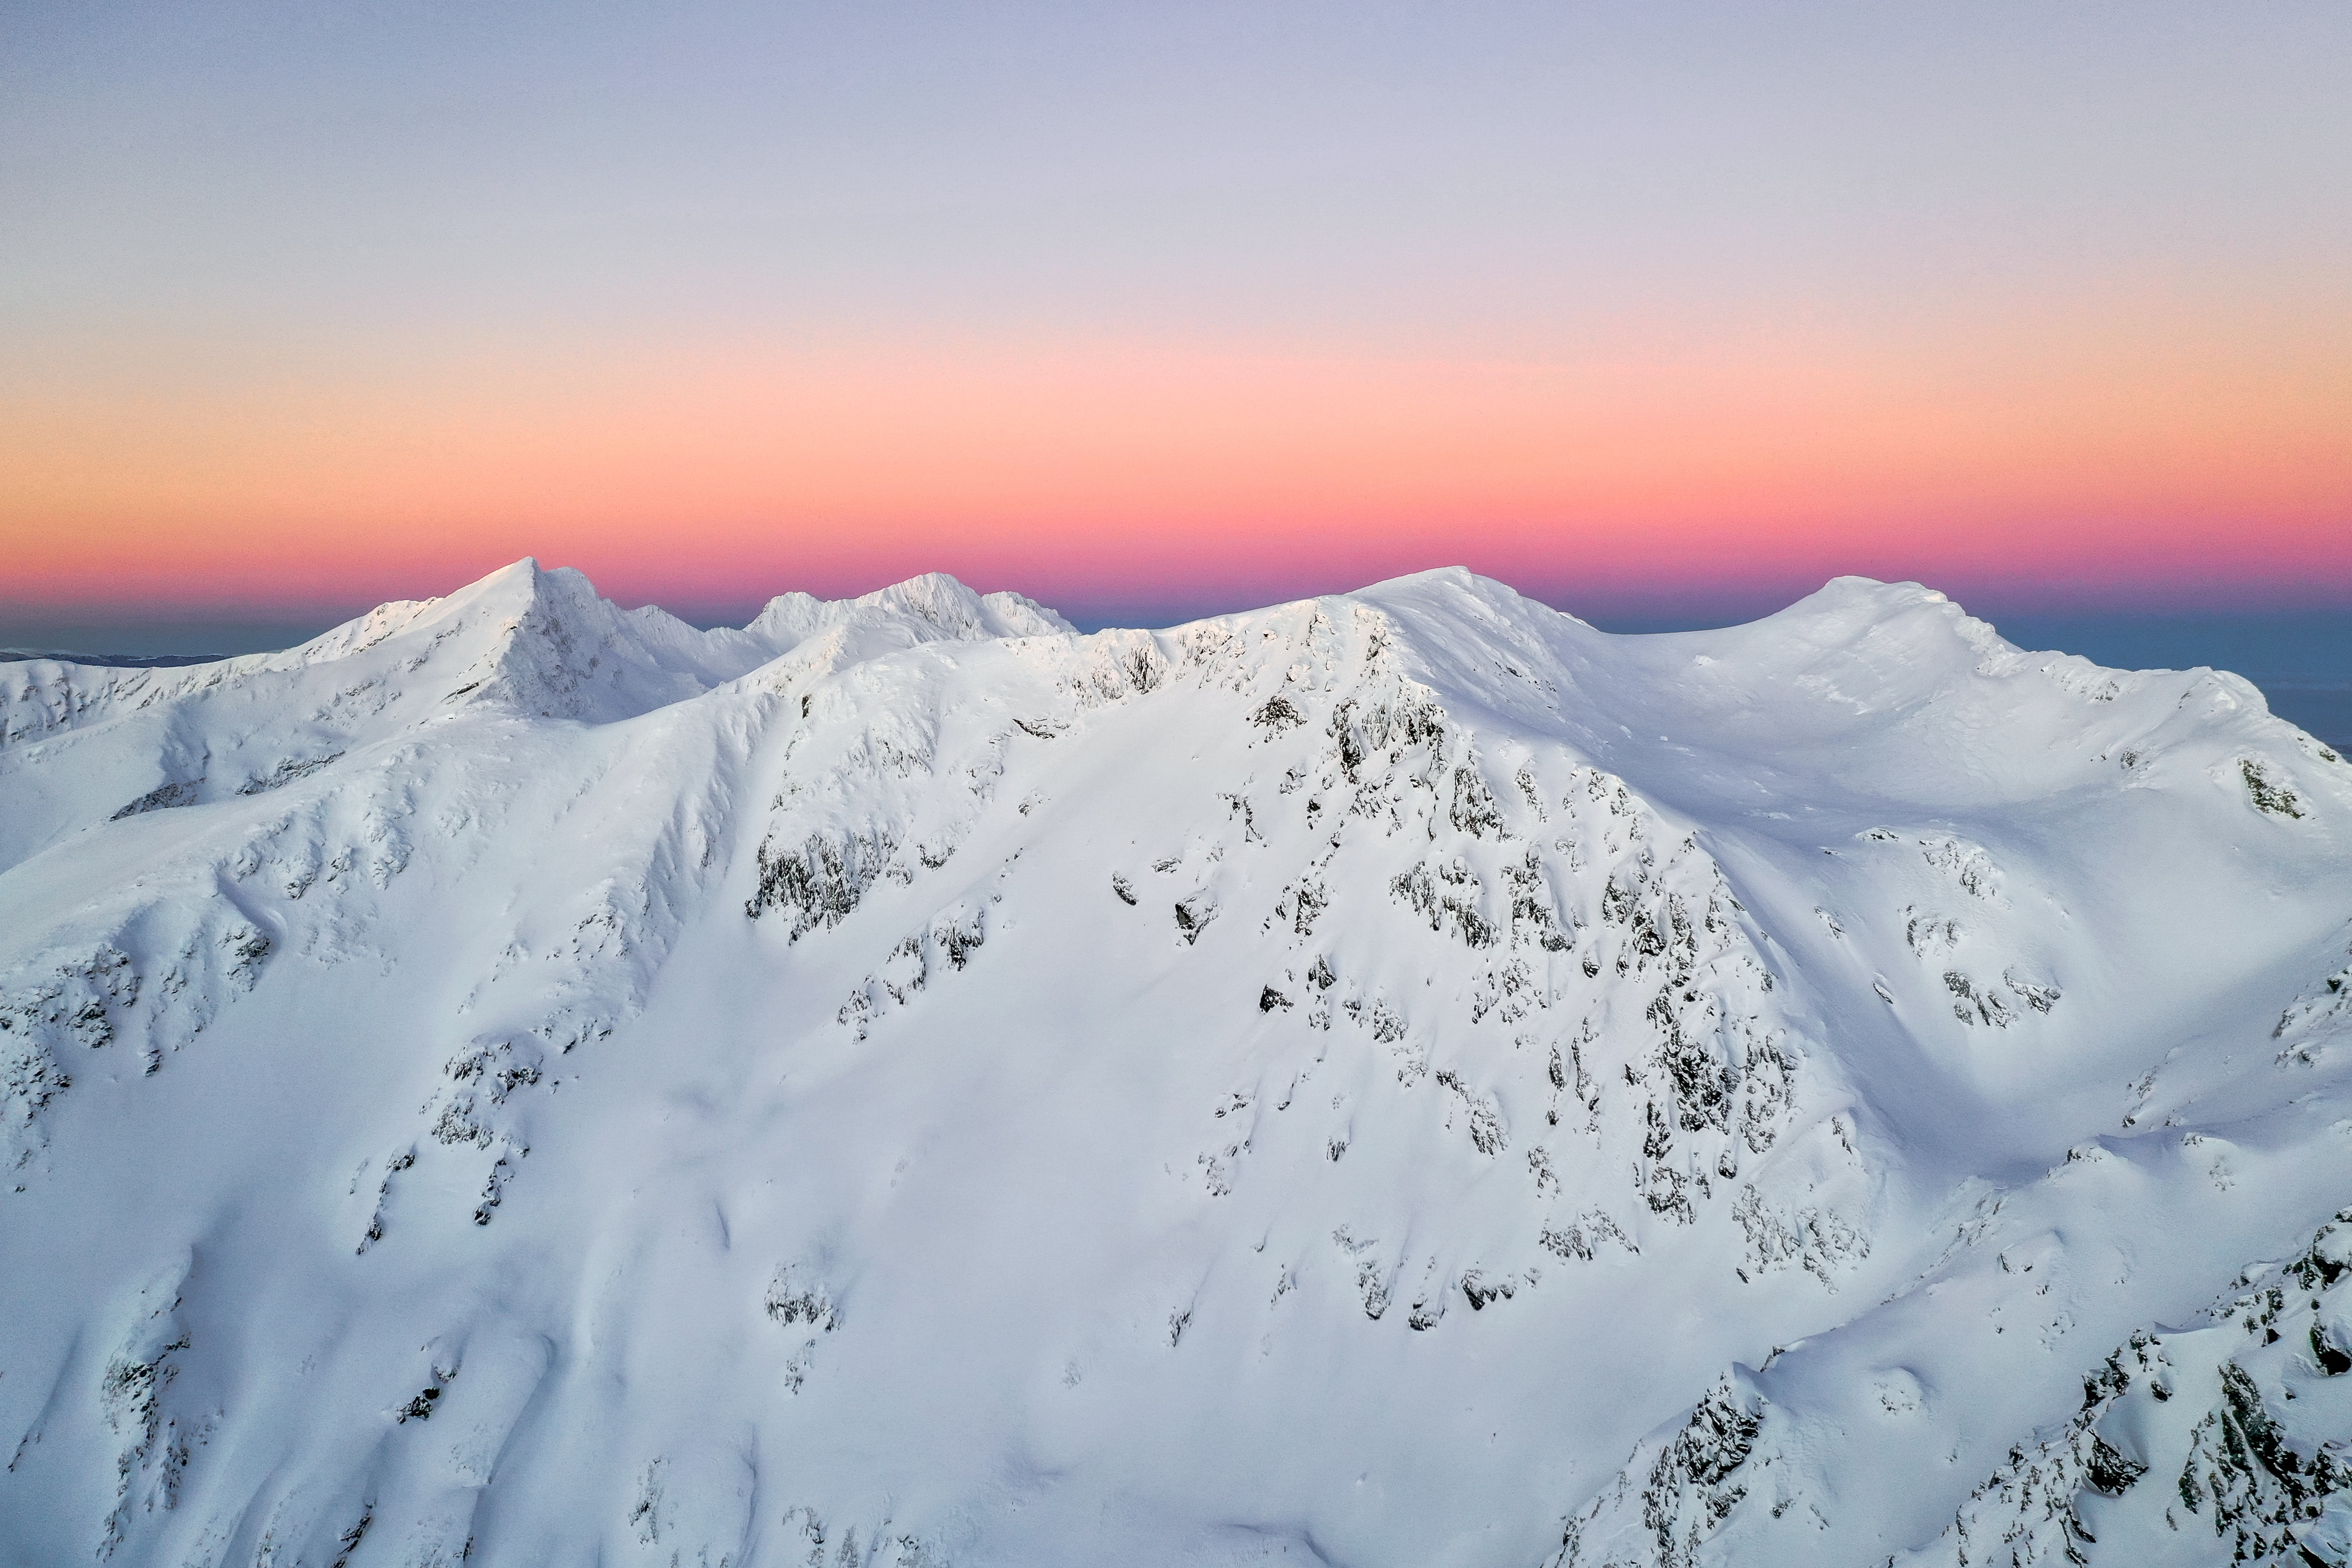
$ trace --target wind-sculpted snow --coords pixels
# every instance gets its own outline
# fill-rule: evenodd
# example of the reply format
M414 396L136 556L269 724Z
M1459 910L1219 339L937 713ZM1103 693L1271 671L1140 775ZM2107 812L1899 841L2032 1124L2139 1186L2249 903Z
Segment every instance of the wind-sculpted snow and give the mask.
M1613 638L1459 572L1165 630L1079 635L1049 610L933 575L839 605L788 594L742 630L700 631L525 563L443 600L387 606L289 653L166 670L0 664L0 1076L8 1167L0 1225L0 1559L144 1563L1578 1563L2342 1562L2352 1548L2352 1340L2337 1319L2352 1190L2352 770L2226 674L2115 671L2013 648L1933 593L1850 579L1750 627Z

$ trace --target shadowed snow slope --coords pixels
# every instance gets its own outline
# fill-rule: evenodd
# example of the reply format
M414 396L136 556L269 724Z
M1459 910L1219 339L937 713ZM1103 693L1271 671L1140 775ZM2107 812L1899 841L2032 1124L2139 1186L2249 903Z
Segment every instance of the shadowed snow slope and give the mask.
M848 604L779 597L747 629L702 632L527 561L443 600L389 605L292 651L171 670L0 665L0 1557L10 1563L858 1564L2345 1562L2352 1537L2352 770L2228 674L2116 671L2016 649L1931 591L1844 578L1773 618L1721 632L1613 637L1457 571L1171 629L1081 635L1039 605L930 575Z

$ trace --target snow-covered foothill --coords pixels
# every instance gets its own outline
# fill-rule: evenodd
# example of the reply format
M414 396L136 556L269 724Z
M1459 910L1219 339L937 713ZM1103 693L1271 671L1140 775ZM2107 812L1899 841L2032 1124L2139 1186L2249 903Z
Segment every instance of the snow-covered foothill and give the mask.
M1047 609L932 575L842 604L784 595L744 628L701 631L526 561L442 600L389 605L290 651L171 669L0 663L0 1562L150 1563L1478 1564L2345 1563L2352 1550L2352 769L2226 673L2116 670L2013 647L1935 592L1849 578L1749 626L1618 637L1456 570L1165 630L1079 633Z

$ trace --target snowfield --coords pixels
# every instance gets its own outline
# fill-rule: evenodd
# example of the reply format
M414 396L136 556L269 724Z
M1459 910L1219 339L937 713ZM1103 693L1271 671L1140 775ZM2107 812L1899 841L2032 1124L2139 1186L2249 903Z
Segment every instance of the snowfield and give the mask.
M746 629L704 632L526 561L442 600L392 605L289 652L169 669L0 663L0 1556L15 1564L1205 1565L2347 1563L2352 1545L2352 769L2227 673L2116 670L2015 648L1933 591L1846 578L1766 621L1716 632L1615 637L1457 570L1165 630L1080 634L1040 605L931 575L848 603L781 597Z

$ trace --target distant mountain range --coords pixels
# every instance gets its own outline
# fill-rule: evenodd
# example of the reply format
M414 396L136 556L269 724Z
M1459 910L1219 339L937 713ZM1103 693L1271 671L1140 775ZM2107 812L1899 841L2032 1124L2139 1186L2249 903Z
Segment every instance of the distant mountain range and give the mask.
M176 668L220 661L225 656L214 654L174 655L152 654L144 655L95 653L16 648L0 648L0 662L44 660L110 668Z
M2345 1563L2352 1546L2352 765L2227 673L2121 670L2018 648L1931 590L1846 578L1767 620L1718 631L1616 637L1458 570L1171 628L1083 634L1034 602L929 575L849 602L780 597L746 628L703 631L526 561L444 599L390 605L289 651L173 667L16 658L0 684L0 1562L151 1564L1580 1564Z

